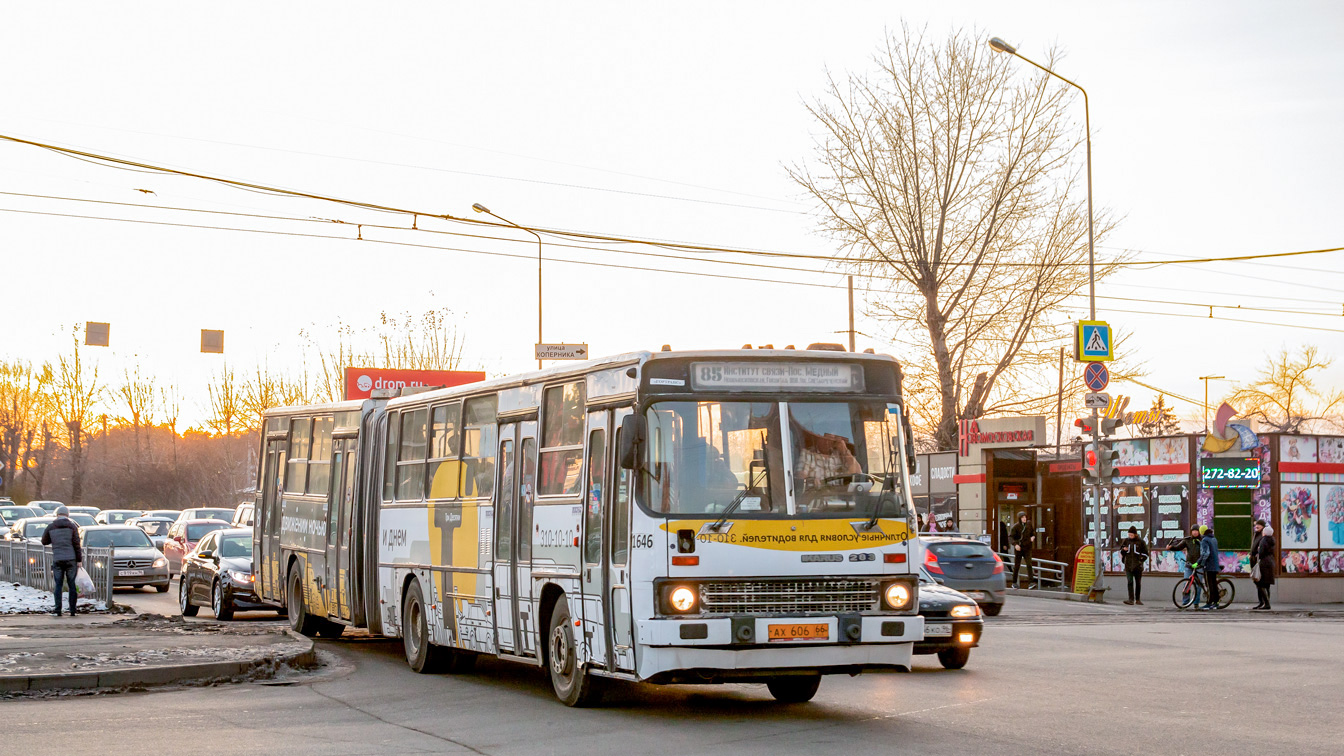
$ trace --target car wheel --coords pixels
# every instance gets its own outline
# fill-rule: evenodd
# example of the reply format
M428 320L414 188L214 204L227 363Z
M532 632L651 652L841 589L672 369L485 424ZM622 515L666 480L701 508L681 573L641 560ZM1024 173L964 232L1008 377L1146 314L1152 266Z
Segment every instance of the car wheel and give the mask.
M1001 612L1004 605L1001 603L988 603L980 606L984 614L991 616L998 616Z
M192 617L198 614L199 608L192 604L190 600L189 589L189 585L187 580L183 579L179 581L179 602L181 615L185 617Z
M170 587L170 583L165 583L163 584L154 586L157 592L162 593L166 593Z
M446 649L436 646L431 642L425 605L418 581L412 581L403 601L402 612L402 633L405 655L409 666L418 673L427 674L438 672L444 667L447 660Z
M309 637L315 636L320 626L320 618L311 615L307 612L303 594L303 566L297 563L289 576L289 589L286 596L290 625L293 630Z
M586 707L599 703L603 693L601 680L593 676L580 661L574 634L574 624L566 602L562 596L554 607L549 625L548 640L545 650L547 663L554 693L561 702L572 707Z
M945 649L938 652L938 658L943 667L947 669L960 669L964 668L969 659L971 649L969 647L961 646L960 647Z
M770 680L766 683L769 691L776 700L782 703L803 703L811 700L818 691L821 679L821 675L808 675L806 676L793 676L781 677Z
M225 594L221 581L215 580L212 590L212 608L217 619L223 621L228 621L233 619L234 611L231 602Z

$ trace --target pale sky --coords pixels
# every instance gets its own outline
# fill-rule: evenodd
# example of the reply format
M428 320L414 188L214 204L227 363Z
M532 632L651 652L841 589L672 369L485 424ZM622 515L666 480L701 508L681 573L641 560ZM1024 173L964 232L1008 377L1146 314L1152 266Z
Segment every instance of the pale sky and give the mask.
M809 158L813 126L802 105L823 90L825 71L862 70L887 31L907 22L937 37L957 26L981 28L1039 59L1055 43L1066 53L1058 70L1087 87L1091 95L1096 203L1122 219L1107 245L1145 260L1344 247L1340 216L1344 167L1344 6L1334 2L1169 3L888 2L870 3L344 3L298 4L68 3L12 6L0 31L0 63L7 75L0 133L263 184L464 217L476 201L519 224L808 254L833 254L782 166ZM401 225L404 219L156 174L110 169L18 144L0 146L0 273L8 319L0 358L53 359L76 322L110 321L113 348L93 351L109 379L138 359L144 372L180 385L197 406L220 356L198 354L199 328L225 329L227 358L236 366L297 364L300 330L375 323L377 314L452 308L465 335L467 365L502 374L534 368L536 248L529 235L508 243L437 234L365 229L364 237L525 256L518 259L369 243L23 214L17 210L355 237L356 228L32 198L15 193ZM1151 384L1190 397L1202 397L1201 374L1250 379L1268 351L1305 344L1344 354L1344 252L1284 261L1127 270L1099 288L1099 309L1147 364ZM545 339L589 343L595 355L635 350L843 341L845 290L552 263L545 264ZM546 257L843 285L841 275L813 276L564 248L547 241ZM860 346L889 352L881 325L859 317ZM1208 320L1208 310L1153 301L1293 310L1317 315L1217 309ZM420 219L419 227L462 232L463 226ZM1152 392L1116 385L1145 407ZM1330 377L1344 383L1344 363Z

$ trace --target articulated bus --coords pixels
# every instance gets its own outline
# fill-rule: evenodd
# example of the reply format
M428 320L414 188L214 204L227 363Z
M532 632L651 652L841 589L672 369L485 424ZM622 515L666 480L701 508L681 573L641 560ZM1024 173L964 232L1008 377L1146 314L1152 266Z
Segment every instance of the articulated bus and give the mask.
M634 353L469 385L325 405L271 409L265 413L255 520L256 586L261 598L282 608L299 633L337 637L349 626L402 640L412 669L464 671L483 653L544 668L563 703L593 704L607 678L656 683L764 682L778 701L807 701L815 694L822 675L907 668L924 625L917 613L918 557L908 475L913 456L898 364L890 357L827 350L747 350Z

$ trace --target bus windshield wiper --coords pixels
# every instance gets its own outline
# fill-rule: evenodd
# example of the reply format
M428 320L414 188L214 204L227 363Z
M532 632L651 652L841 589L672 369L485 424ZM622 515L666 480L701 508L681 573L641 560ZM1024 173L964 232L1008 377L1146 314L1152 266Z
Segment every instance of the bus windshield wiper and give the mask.
M719 519L708 528L716 533L724 525L728 518L740 505L751 489L745 488L735 496L735 497L724 510Z

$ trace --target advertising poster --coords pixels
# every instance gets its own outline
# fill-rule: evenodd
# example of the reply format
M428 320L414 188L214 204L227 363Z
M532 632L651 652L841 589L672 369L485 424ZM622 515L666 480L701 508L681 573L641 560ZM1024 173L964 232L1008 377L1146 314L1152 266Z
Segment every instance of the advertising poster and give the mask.
M1319 557L1319 569L1321 573L1340 574L1344 573L1344 551L1321 551Z
M1084 529L1086 533L1085 540L1095 544L1097 535L1094 518L1094 509L1091 489L1086 489L1084 493L1084 515L1085 525ZM1111 518L1109 495L1109 489L1100 489L1101 497L1101 506L1102 542L1103 548L1109 544L1109 533L1108 524Z
M1344 548L1344 484L1324 484L1320 486L1321 506L1321 523L1320 544L1322 548Z
M1150 508L1152 515L1152 540L1155 547L1165 548L1171 541L1185 536L1189 526L1189 486L1184 484L1153 485L1149 490Z
M1130 526L1137 528L1142 539L1150 540L1149 513L1147 487L1140 485L1115 486L1113 490L1115 515L1114 519L1115 525L1111 532L1111 537L1115 539L1124 539Z
M1307 436L1285 435L1279 438L1281 463L1317 463L1317 443L1315 437ZM1310 482L1315 480L1313 473L1288 473L1281 473L1281 479L1286 482Z
M1150 570L1155 572L1176 573L1182 572L1185 562L1185 556L1184 551L1170 551L1153 549L1150 555Z
M957 532L957 504L958 498L956 494L934 494L928 497L930 504L929 516L934 529L929 532Z
M1129 439L1115 442L1114 448L1118 453L1116 467L1123 467L1149 466L1149 439ZM1116 478L1119 484L1135 484L1147 482L1149 476L1124 476Z
M1262 519L1268 523L1272 523L1271 486L1268 484L1264 484L1252 494L1252 515L1254 519Z
M1150 439L1150 456L1152 465L1165 465L1182 464L1190 466L1188 437L1182 436ZM1150 483L1161 483L1184 482L1188 481L1189 475L1181 473L1150 476Z
M1311 574L1319 571L1318 552L1314 551L1283 551L1282 555L1283 569L1284 574Z
M1197 493L1197 498L1195 520L1192 524L1212 526L1213 522L1213 510L1214 498L1213 491L1209 489L1200 488Z
M1332 464L1344 464L1344 437L1327 437L1318 439L1318 458L1321 463ZM1334 474L1325 474L1321 477L1322 482L1339 482L1344 483L1344 475Z
M1249 551L1220 551L1220 564L1224 573L1250 573Z
M1280 486L1280 546L1284 549L1315 548L1319 545L1318 534L1318 509L1317 486L1313 484L1285 483Z

